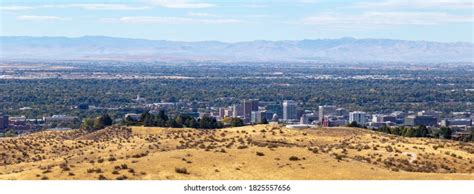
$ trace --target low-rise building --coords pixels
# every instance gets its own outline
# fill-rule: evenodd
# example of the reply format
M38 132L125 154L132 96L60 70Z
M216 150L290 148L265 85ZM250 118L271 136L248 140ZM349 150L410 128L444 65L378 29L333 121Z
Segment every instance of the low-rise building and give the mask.
M376 129L386 126L388 127L395 126L395 123L391 122L370 122L369 124L368 122L368 127L371 128Z
M323 123L321 125L324 127L333 127L344 126L348 124L348 120L344 119L339 119L333 116L325 116L323 119Z
M268 122L272 120L274 113L269 111L252 111L251 114L251 123L262 123L264 121Z
M443 119L441 122L441 126L447 126L445 127L456 126L472 126L472 119L465 118L463 119Z
M397 118L395 116L389 115L378 114L374 114L373 116L372 114L372 122L378 123L379 122L383 123L386 122L391 122L395 123L397 122Z
M27 121L27 120L26 116L22 115L22 116L9 117L8 119L10 124L15 125L25 125Z
M349 115L349 123L356 122L358 125L365 126L367 121L367 117L366 119L367 114L364 112L360 111L356 111L354 112L350 112Z
M78 119L78 117L62 115L54 115L50 117L43 117L43 119L47 124L47 122L58 121L73 121Z
M154 103L150 105L147 106L151 108L151 109L158 110L166 110L164 111L170 110L176 107L176 103L170 102L161 102L159 103Z
M432 116L426 116L410 115L405 118L405 122L404 124L408 126L422 126L420 125L427 126L437 126L437 118Z
M437 111L426 111L424 110L417 113L418 116L430 116L436 118L436 122L438 122L439 121L441 116L441 112Z
M127 121L139 121L141 116L141 114L131 113L126 114L124 116L124 120Z

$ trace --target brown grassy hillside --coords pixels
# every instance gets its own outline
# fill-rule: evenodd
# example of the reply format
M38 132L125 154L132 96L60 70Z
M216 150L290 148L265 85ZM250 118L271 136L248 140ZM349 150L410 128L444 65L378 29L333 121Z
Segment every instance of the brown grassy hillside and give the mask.
M52 131L41 132L21 137L0 139L0 179L119 179L151 179L155 180L170 179L201 179L205 180L216 179L271 179L275 180L314 179L465 179L474 180L474 144L444 140L420 138L405 138L378 133L362 129L346 128L328 128L297 130L276 126L259 125L215 130L177 129L135 127L131 128L119 127L112 127L91 133L75 130L62 132Z

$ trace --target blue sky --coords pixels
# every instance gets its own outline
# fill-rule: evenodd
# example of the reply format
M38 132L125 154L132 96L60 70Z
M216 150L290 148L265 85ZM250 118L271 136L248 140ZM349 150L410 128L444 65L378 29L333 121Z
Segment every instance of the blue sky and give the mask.
M213 40L231 42L257 40L293 40L349 37L362 38L380 38L450 42L460 41L467 42L474 42L474 9L472 0L381 0L377 1L365 0L358 1L348 0L276 0L272 1L254 0L220 0L134 0L127 1L73 0L54 0L50 1L32 0L0 0L0 36L62 36L75 37L87 35L98 35L166 40L192 41Z

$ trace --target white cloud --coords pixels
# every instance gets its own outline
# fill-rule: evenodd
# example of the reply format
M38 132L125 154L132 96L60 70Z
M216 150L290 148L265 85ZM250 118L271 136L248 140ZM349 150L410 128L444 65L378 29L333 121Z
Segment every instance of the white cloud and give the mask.
M221 17L240 18L242 19L244 18L246 19L251 18L256 19L267 18L271 17L270 15L262 14L241 15L228 15L214 14L202 12L188 12L187 14L188 16L197 17L208 17L212 18Z
M214 14L207 13L201 12L189 12L186 14L190 16L205 17L215 17L218 15Z
M46 5L39 6L42 8L77 8L91 10L141 10L153 8L150 6L135 6L123 4L103 4L95 3L93 4L66 4Z
M361 2L354 5L359 8L380 9L387 9L408 8L430 8L445 9L445 8L452 9L474 9L474 3L470 0L414 0L383 0L385 1L365 2Z
M70 18L59 17L55 16L33 15L21 15L16 17L17 20L28 21L58 21L67 20Z
M262 14L256 14L252 15L238 15L238 17L249 18L270 18L271 16L272 15Z
M322 1L320 0L300 0L297 2L305 4L310 4L319 3Z
M33 7L25 6L0 6L0 10L3 11L18 11L29 10L33 9Z
M151 6L138 6L123 4L111 4L95 3L91 3L89 4L51 4L32 6L19 6L15 5L9 6L0 6L0 10L3 11L21 11L25 10L42 9L47 9L49 8L58 9L73 8L91 10L141 10L150 9L153 7Z
M451 15L444 13L411 12L367 12L360 14L348 14L326 13L315 16L310 17L303 19L303 24L312 25L437 25L449 23L459 23L474 22L473 16Z
M244 4L240 5L241 7L252 8L264 8L268 7L268 5L262 4Z
M143 16L139 16L137 17L131 17L109 18L104 18L99 21L106 22L114 22L133 24L222 24L237 23L241 23L245 21L234 19L200 19L185 17L165 17Z
M217 6L214 4L208 3L204 3L186 0L151 0L152 3L156 5L168 8L185 8L190 9L207 8Z

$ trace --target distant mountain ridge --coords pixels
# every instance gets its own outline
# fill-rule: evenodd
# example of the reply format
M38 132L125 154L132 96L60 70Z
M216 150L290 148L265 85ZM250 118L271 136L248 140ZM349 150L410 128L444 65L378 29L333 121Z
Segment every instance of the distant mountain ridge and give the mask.
M295 62L311 61L316 62L424 62L428 63L447 62L474 62L474 44L465 42L447 43L420 41L413 41L386 39L359 39L351 38L306 40L294 41L266 41L260 40L254 41L230 43L215 41L185 42L179 41L151 40L142 39L120 38L101 36L86 36L75 38L57 37L2 36L0 40L0 56L2 60L112 60L135 61L215 61L232 62L247 61L276 62L280 61Z

